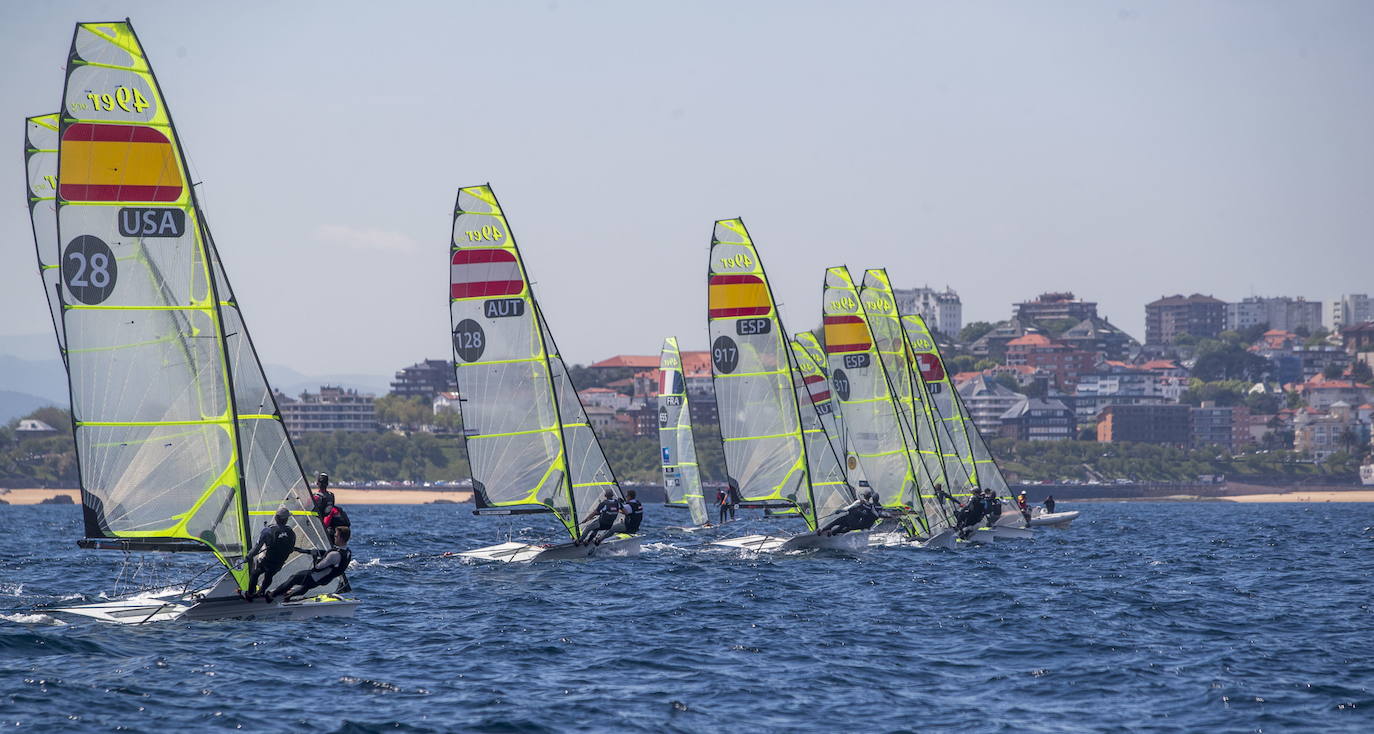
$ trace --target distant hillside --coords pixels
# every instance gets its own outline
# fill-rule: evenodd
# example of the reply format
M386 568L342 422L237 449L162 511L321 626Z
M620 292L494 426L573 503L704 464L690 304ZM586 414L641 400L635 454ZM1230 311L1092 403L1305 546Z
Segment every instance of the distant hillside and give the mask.
M61 361L55 358L42 360L31 360L0 353L0 390L25 394L43 399L48 403L56 405L66 405L68 401L67 375ZM55 353L56 347L54 342L48 346Z
M12 419L24 417L39 408L50 405L54 405L54 402L45 398L24 393L7 390L0 390L0 424L7 423Z
M327 374L316 376L307 375L289 367L275 364L269 364L264 366L269 382L273 388L293 397L304 391L317 392L321 385L339 386L379 396L387 394L390 390L390 377L364 374Z

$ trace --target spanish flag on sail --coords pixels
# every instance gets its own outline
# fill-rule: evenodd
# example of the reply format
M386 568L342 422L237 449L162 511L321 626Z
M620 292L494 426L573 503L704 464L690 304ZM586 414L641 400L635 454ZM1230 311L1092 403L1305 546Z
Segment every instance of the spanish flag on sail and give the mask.
M708 286L708 318L729 318L768 315L771 310L771 298L766 284L758 275L710 275Z
M866 352L872 345L867 327L861 317L852 315L824 316L824 334L827 353L856 352Z
M181 198L184 185L171 141L162 131L149 126L88 123L75 123L66 128L60 146L59 190L62 198L68 201L172 202Z

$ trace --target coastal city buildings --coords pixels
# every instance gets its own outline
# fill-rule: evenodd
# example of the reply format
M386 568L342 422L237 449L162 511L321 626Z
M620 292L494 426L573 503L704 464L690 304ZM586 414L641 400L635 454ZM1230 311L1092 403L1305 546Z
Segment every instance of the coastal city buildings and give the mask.
M1097 441L1105 443L1128 441L1187 447L1191 442L1190 419L1190 405L1109 405L1103 410L1097 426Z
M893 293L899 312L903 314L919 314L929 327L949 337L957 337L962 328L962 303L957 293L948 287L943 292L926 287L909 289L900 289L894 288Z
M1322 327L1323 317L1322 302L1310 301L1302 297L1276 297L1270 298L1251 296L1237 302L1226 304L1225 329L1236 331L1266 323L1270 329L1289 331L1301 329L1312 332Z
M1329 310L1327 314L1327 325L1330 331L1338 332L1345 327L1374 320L1374 300L1366 294L1345 294L1329 303Z
M369 394L359 394L356 390L346 389L336 386L322 386L317 393L303 392L294 399L277 392L276 397L285 426L290 434L295 435L312 432L350 431L355 432L369 432L379 430L374 403L375 397Z
M1000 416L1000 436L1008 438L1029 441L1054 440L1068 440L1076 437L1077 423L1074 412L1058 399L1024 398Z
M1174 344L1177 338L1185 333L1197 338L1216 338L1225 327L1226 319L1226 303L1211 296L1199 294L1188 296L1176 295L1163 297L1146 305L1146 346L1165 346Z
M1023 321L1037 322L1070 319L1076 322L1084 320L1097 318L1097 303L1079 299L1071 292L1060 292L1056 293L1043 293L1034 300L1013 304L1013 318Z
M430 402L437 393L457 391L457 385L453 363L448 360L427 359L403 369L395 373L395 378L390 384L391 394L403 397L420 397Z

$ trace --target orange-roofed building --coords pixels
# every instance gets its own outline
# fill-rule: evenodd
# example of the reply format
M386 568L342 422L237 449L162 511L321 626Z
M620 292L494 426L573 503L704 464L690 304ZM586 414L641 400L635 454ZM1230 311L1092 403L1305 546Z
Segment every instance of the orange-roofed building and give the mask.
M1295 333L1288 331L1276 329L1271 329L1262 335L1258 345L1261 349L1287 350L1291 349L1296 343L1298 338Z
M587 366L591 369L627 368L642 369L657 368L659 363L659 357L655 355L648 356L642 355L615 355L615 356Z
M1328 379L1319 373L1298 386L1297 390L1308 405L1320 411L1327 411L1335 402L1344 402L1348 406L1374 401L1374 387L1348 379Z
M1030 333L1009 341L1006 348L1006 365L1011 366L1025 366L1042 369L1051 374L1054 386L1062 391L1071 392L1078 379L1079 374L1092 371L1096 361L1096 354L1074 349L1037 333Z

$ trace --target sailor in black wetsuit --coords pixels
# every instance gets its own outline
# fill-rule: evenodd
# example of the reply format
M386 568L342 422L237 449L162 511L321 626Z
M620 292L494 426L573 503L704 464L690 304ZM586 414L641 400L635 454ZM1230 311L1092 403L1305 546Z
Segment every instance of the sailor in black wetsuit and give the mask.
M971 497L956 516L958 527L959 537L966 538L978 527L985 513L985 505L980 488L973 488Z
M317 478L317 490L313 495L314 504L312 510L322 518L328 513L330 508L335 504L335 495L328 489L329 479L328 473L320 472Z
M281 585L267 594L269 603L274 597L283 596L283 601L289 601L294 597L303 595L310 590L324 585L344 574L352 560L352 555L347 546L350 536L350 528L346 526L337 529L334 540L334 547L309 568L297 573Z
M295 547L296 537L294 530L289 526L290 512L283 506L277 510L274 517L275 523L263 528L255 545L248 555L252 565L249 587L245 598L251 599L261 591L264 598L274 576L280 570ZM264 555L255 559L261 550Z
M600 539L596 537L601 534L609 535L617 517L621 513L622 503L615 495L611 488L605 488L603 495L603 500L581 523L586 524L594 519L598 519L598 525L575 543L579 545L599 544L605 536Z
M872 527L885 512L877 505L874 491L868 488L861 497L843 508L844 513L823 527L816 531L816 535L827 536L832 536L858 530L866 530Z
M1053 514L1055 511L1055 505L1056 503L1052 495L1046 497L1046 499L1043 503L1047 514Z
M984 501L985 507L985 524L989 527L995 526L999 519L1003 511L1003 505L1000 497L997 496L993 490L987 489Z
M630 488L627 492L627 498L623 503L621 511L625 516L624 525L626 533L632 535L638 533L643 517L643 503L637 499L637 491Z

